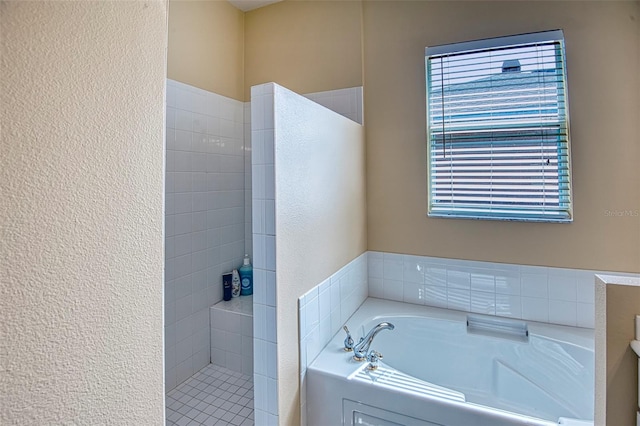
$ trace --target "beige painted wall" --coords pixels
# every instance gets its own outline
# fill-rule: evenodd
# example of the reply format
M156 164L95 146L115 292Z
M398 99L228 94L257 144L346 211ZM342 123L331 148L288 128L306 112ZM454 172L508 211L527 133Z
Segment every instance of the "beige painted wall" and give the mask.
M287 90L277 86L274 105L275 121L276 252L279 421L283 425L300 425L299 398L298 298L366 250L364 147L364 138L362 126Z
M362 85L361 1L331 1L295 0L278 3L245 13L245 99L249 100L251 86L271 82L276 82L298 93L310 93Z
M615 277L603 277L596 280L596 321L596 425L635 425L638 397L638 358L628 343L635 338L635 316L640 314L640 279L622 279Z
M2 386L0 390L0 423L4 425L88 424L162 424L164 403L162 355L163 191L163 101L166 70L167 5L163 2L1 2L0 116L2 125L0 157L0 248L1 270L0 303Z
M636 2L494 2L368 1L363 3L364 62L364 108L367 137L368 248L372 250L464 259L577 268L639 272L640 267L640 183L640 102L640 4ZM564 29L566 44L572 144L574 209L575 219L572 224L544 224L427 218L424 50L426 46L558 28ZM608 217L606 211L635 211L636 216Z
M238 100L243 100L244 62L244 13L232 6L226 1L217 0L207 1L171 0L169 4L169 36L167 72L169 78L212 92Z

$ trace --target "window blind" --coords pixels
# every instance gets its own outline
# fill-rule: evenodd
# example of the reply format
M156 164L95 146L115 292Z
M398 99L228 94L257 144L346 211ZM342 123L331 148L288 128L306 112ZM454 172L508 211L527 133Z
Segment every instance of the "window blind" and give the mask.
M572 220L570 173L570 158L564 49L561 31L549 32L487 40L484 49L482 41L426 49L429 189L429 216L566 222Z

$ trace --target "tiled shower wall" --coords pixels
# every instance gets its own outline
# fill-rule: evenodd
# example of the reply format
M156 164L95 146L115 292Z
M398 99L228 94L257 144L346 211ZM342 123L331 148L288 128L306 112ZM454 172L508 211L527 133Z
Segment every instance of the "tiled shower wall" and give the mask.
M244 253L245 237L245 212L244 103L168 79L167 88L165 247L165 369L166 391L170 390L210 362L209 307L222 299L221 274L239 266Z
M278 425L278 398L277 345L276 318L275 208L274 125L273 102L274 104L273 83L251 87L251 128L252 194L252 222L254 265L254 303L253 307L254 335L254 395L255 421L257 425Z

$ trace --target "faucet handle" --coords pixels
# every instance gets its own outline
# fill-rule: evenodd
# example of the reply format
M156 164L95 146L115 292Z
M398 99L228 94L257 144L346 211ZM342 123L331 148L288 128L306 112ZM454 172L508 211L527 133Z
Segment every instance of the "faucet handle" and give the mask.
M346 325L343 328L347 335L344 341L344 351L349 352L353 351L353 349L355 345L355 343L351 335L349 330Z
M374 350L371 350L367 356L366 358L369 363L367 367L368 370L376 370L378 367L378 361L383 358L382 354Z

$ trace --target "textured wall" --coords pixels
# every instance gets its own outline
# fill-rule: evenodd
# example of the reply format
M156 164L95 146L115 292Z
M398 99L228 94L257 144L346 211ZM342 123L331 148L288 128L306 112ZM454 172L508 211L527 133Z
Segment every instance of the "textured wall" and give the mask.
M298 93L309 93L362 85L361 1L315 1L285 1L245 13L245 98L249 100L250 88L255 85L270 82L276 82Z
M595 343L596 355L595 422L596 426L615 425L635 425L638 399L638 358L628 343L635 338L635 316L640 314L640 280L636 277L617 277L602 275L596 281L596 316Z
M162 424L164 407L162 359L163 193L163 103L166 62L166 3L158 2L5 2L0 5L2 48L0 102L2 126L0 165L1 269L0 304L2 385L0 422L4 425L87 424Z
M365 251L366 247L365 201L364 190L364 132L362 126L277 85L274 99L275 135L275 195L277 312L278 372L278 400L280 424L299 424L299 402L298 313L297 298Z
M636 2L482 2L368 1L363 4L365 122L367 126L367 185L369 250L506 263L633 272L640 272L640 218L639 117L640 69L640 4ZM427 218L424 47L433 45L552 29L564 29L566 44L572 144L574 210L575 220L570 224L555 224Z
M169 17L168 56L167 72L169 78L212 92L239 100L243 100L244 62L244 13L225 1L195 1L171 0Z

